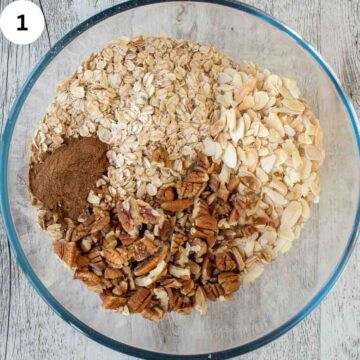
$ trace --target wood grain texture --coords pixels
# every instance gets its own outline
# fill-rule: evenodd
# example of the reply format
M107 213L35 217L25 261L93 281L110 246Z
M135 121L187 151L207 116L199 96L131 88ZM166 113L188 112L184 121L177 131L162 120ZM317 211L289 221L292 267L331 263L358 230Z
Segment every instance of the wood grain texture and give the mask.
M122 355L98 345L71 328L48 307L35 292L18 267L10 251L2 225L0 226L0 359L58 359L62 360L75 359L130 359ZM296 327L285 335L272 343L241 358L246 360L265 359L316 359L327 360L360 358L360 273L360 248L358 244L344 273L334 289L321 305ZM345 1L307 0L300 1L284 0L263 1L259 0L249 0L246 2L271 14L297 31L316 48L333 67L351 98L358 113L360 109L360 29L359 25L360 13L360 0ZM35 64L50 47L76 25L90 16L118 2L114 0L34 0L43 10L46 20L46 29L38 41L28 46L18 46L11 44L0 34L0 79L1 125L3 126L9 110L25 79ZM0 5L1 11L11 0L1 0Z

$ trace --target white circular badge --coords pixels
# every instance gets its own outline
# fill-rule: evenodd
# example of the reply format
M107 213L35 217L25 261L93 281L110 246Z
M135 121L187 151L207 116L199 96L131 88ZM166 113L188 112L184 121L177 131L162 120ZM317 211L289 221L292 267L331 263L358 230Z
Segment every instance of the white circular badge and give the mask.
M0 18L0 28L4 36L10 41L16 44L30 44L39 38L43 31L45 23L43 14L40 8L32 2L23 0L19 0L8 5L3 11Z

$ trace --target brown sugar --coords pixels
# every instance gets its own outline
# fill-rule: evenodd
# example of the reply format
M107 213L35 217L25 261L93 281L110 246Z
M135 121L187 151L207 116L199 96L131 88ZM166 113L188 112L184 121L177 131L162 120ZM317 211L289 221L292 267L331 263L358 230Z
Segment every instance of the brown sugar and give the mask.
M47 154L42 162L30 165L29 176L29 185L31 193L36 199L41 201L44 207L48 210L57 213L60 219L67 217L76 220L86 209L88 205L87 198L90 191L95 188L96 181L101 177L106 170L108 163L106 155L107 145L96 138L90 137L84 138L73 138L67 139L63 145L51 153Z

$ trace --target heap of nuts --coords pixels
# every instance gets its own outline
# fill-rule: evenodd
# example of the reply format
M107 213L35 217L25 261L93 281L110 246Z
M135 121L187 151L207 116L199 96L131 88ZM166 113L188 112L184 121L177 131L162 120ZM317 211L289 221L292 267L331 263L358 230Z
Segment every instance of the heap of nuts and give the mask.
M238 177L232 176L226 185L219 181L220 165L210 161L208 157L200 152L196 162L189 167L182 179L173 184L162 187L154 197L148 197L145 201L131 197L106 201L108 189L105 181L99 181L96 195L103 199L99 205L92 208L91 213L82 223L75 224L68 218L65 226L56 224L47 227L48 231L60 232L59 241L54 242L54 251L64 263L75 270L74 278L83 281L89 288L100 293L103 307L125 313L140 313L147 319L158 321L168 312L174 311L188 315L194 308L204 315L207 310L207 300L214 301L220 297L224 299L232 299L233 293L239 289L247 268L259 262L266 263L272 260L274 254L270 248L262 247L255 256L247 257L245 252L239 244L240 239L249 238L254 235L258 236L257 227L263 227L271 223L271 218L267 216L248 216L246 209L253 207L259 196L259 190L251 177L244 176ZM249 191L241 196L237 189L240 183Z

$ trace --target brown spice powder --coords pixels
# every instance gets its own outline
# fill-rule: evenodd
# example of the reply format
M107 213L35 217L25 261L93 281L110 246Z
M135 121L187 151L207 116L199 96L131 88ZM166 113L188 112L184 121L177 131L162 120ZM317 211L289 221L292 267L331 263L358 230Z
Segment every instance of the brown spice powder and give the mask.
M96 138L90 137L76 139L76 138L67 139L63 146L46 155L43 162L30 165L29 176L29 185L31 193L36 199L41 201L47 210L58 213L60 220L68 217L75 221L86 209L88 205L87 198L90 191L95 188L96 181L101 177L106 170L108 163L106 155L107 145Z

